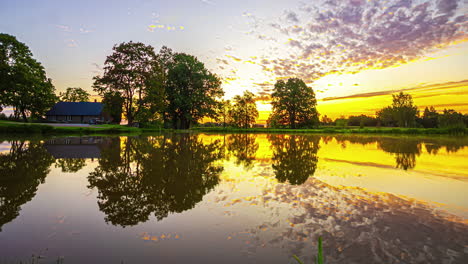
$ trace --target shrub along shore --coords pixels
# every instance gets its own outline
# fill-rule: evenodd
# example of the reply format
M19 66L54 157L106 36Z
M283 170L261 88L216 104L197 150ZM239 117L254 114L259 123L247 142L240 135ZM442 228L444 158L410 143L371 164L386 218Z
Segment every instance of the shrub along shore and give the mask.
M46 124L30 123L10 122L0 121L0 134L42 134L46 135L61 134L81 134L85 135L96 134L122 134L168 132L195 132L218 133L290 133L313 134L391 134L439 135L441 134L460 135L468 135L468 129L459 127L449 128L410 128L388 127L366 127L362 128L356 127L330 127L326 126L313 129L266 128L248 128L246 129L225 127L196 127L186 130L181 130L163 129L156 127L140 128L117 125L100 125L85 127L50 126Z

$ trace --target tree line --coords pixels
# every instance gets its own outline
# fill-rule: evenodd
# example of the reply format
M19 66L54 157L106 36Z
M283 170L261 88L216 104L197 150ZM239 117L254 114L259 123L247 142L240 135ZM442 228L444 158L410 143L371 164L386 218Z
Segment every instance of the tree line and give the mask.
M204 64L193 55L177 52L164 46L157 53L152 46L130 41L121 43L113 47L112 53L104 61L103 74L94 77L93 90L101 96L105 111L111 115L115 123L120 123L122 116L127 120L129 125L136 123L143 125L150 124L177 129L187 129L209 118L216 121L217 125L241 128L249 128L255 125L259 115L254 94L248 91L229 100L223 100L224 91L221 86L221 78L207 69ZM272 111L267 121L267 126L274 128L315 128L320 125L355 126L423 127L427 128L444 127L466 127L468 123L468 116L448 108L439 114L433 107L426 107L421 115L411 96L402 92L393 95L393 104L376 112L375 117L366 115L343 117L332 120L325 115L319 120L316 97L312 88L307 86L303 80L295 78L285 80L278 80L274 85L271 96ZM69 88L57 95L51 79L47 77L43 66L33 58L30 49L13 36L0 33L0 112L2 106L12 106L14 111L14 119L41 119L45 114L57 101L76 102L89 102L90 94L82 88Z
M401 92L400 93L391 95L393 100L392 105L383 108L377 111L375 116L371 116L363 115L346 117L342 116L338 118L334 121L326 115L322 117L321 122L322 125L332 125L340 127L353 126L367 127L370 126L403 127L436 128L464 128L468 126L468 114L463 114L452 109L445 109L441 112L437 112L434 106L425 107L421 114L418 108L414 103L411 95Z

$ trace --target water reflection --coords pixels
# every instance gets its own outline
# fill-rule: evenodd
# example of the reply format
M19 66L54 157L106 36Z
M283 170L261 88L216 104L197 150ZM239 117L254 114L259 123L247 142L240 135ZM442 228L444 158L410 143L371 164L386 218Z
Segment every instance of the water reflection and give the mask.
M319 149L319 145L320 137L314 136L286 135L269 135L268 138L271 144L273 154L272 159L272 165L275 175L279 182L288 182L295 185L304 183L309 177L313 176L317 167L318 158L317 153Z
M219 141L205 145L197 135L179 134L168 135L144 138L131 137L121 140L117 138L113 140L111 146L103 150L99 165L89 176L89 188L97 188L99 193L98 198L99 209L106 214L106 222L122 226L131 226L148 220L150 215L154 214L159 221L172 213L178 213L191 209L202 200L204 195L219 183L219 175L224 168L214 162L222 158Z
M54 161L53 157L50 155L39 141L31 141L27 142L23 140L15 140L7 142L11 145L8 152L0 153L0 232L3 225L15 219L19 214L22 205L33 199L36 194L39 185L44 182L46 177L49 172L49 168Z
M247 169L251 169L256 158L256 154L259 148L259 144L256 141L256 135L250 134L232 134L227 137L227 146L228 154L235 156L235 164L245 166L243 167Z
M403 170L414 169L416 166L417 157L423 153L423 145L426 150L426 152L436 156L443 147L447 153L454 153L468 146L468 142L467 138L429 138L407 137L387 137L365 136L353 136L339 135L333 137L327 136L322 138L325 144L329 143L334 137L339 144L341 144L344 149L347 143L364 145L373 144L377 144L377 148L386 152L394 155L395 159L395 167Z
M288 249L288 255L298 255L307 263L313 263L313 253L317 250L311 248L319 236L323 236L326 246L326 260L330 263L462 263L468 256L466 249L468 241L468 225L463 219L448 215L420 201L401 198L390 194L376 194L357 188L334 187L311 177L307 182L299 186L280 184L264 191L263 195L255 198L254 200L271 211L270 219L247 231L252 234L250 251L254 252L261 247L269 246ZM288 205L292 208L285 221L279 222L275 216L278 203Z
M110 138L106 137L64 137L62 138L55 138L47 140L44 145L48 152L56 159L55 164L55 168L61 168L61 171L65 173L75 173L81 170L86 164L86 159L93 159L101 157L101 150L109 145Z

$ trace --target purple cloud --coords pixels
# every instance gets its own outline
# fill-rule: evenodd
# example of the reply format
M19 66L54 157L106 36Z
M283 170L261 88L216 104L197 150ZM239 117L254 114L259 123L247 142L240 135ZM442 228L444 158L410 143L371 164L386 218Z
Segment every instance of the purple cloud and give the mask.
M270 21L269 27L289 40L282 50L287 52L276 59L272 59L270 55L259 58L259 62L270 62L261 64L264 70L272 73L278 78L299 77L310 83L319 78L332 73L353 73L370 68L384 68L404 64L423 57L432 52L468 37L468 23L460 0L427 0L423 1L409 0L379 1L349 0L324 0L311 6L303 5L297 10L301 12L285 11L286 19L281 17L276 21Z

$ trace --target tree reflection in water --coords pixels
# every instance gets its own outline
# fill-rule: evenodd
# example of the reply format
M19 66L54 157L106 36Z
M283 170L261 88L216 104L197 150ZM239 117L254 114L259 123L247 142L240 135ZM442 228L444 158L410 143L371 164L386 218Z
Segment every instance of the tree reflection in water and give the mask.
M256 141L256 135L252 134L233 134L228 136L227 141L227 147L228 153L233 155L236 159L235 164L244 166L247 169L251 169L256 158L256 154L258 149L259 149L259 145Z
M413 169L416 165L416 156L419 156L421 153L421 144L417 140L405 138L384 138L378 142L378 147L384 151L395 155L396 167L404 170Z
M86 164L86 160L83 158L60 158L62 159L57 159L55 163L55 168L61 168L61 171L67 173L75 173L81 170Z
M271 144L273 153L272 162L272 167L279 182L284 182L288 181L291 184L297 185L305 182L309 177L313 176L317 167L318 158L317 153L319 149L319 145L320 137L314 136L286 135L269 135L268 138Z
M98 167L88 176L89 188L98 188L98 203L100 210L106 214L106 222L125 227L147 221L152 213L160 220L166 217L171 213L179 213L193 208L211 190L219 183L219 175L224 169L215 162L223 157L219 152L220 146L219 141L209 144L203 144L197 135L181 134L173 134L164 136L148 137L128 137L122 141L118 138L114 139L110 147L102 151Z
M49 172L49 168L54 161L53 157L49 154L40 142L34 141L15 140L8 143L12 145L8 153L0 153L0 232L3 225L15 219L19 214L22 205L33 199L36 194L39 185L44 183L46 177Z
M385 152L393 154L395 157L396 168L406 170L415 168L417 157L421 155L423 151L423 144L428 154L434 155L438 154L442 147L445 147L446 153L454 153L468 146L467 138L428 138L406 137L387 137L365 136L354 135L352 136L346 136L340 135L335 137L338 143L346 146L346 142L363 145L372 144L377 144L377 147ZM325 144L330 141L330 137L321 137Z

